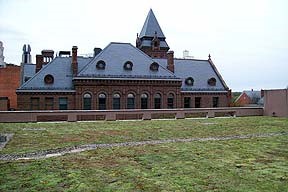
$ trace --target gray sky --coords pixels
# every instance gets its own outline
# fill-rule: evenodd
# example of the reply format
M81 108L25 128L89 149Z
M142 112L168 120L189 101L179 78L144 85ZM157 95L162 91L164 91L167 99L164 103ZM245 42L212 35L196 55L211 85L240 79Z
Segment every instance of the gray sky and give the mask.
M195 59L207 59L210 52L213 61L229 87L234 91L240 91L250 89L262 89L286 88L288 84L288 0L179 0L175 1L161 0L60 0L0 0L0 39L4 44L4 50L5 62L9 63L20 64L23 44L30 44L32 49L32 60L35 64L35 55L40 53L44 49L52 49L57 52L61 50L71 50L73 45L77 45L80 54L92 53L95 46L103 48L111 42L128 42L135 45L136 33L140 32L150 8L152 8L165 36L171 50L174 50L176 57L182 57L184 50L188 50Z

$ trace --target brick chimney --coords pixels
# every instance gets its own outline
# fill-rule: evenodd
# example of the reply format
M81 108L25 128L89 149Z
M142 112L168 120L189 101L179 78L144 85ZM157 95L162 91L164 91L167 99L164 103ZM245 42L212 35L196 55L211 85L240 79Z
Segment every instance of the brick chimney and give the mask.
M172 51L168 51L167 54L167 69L174 73L174 52Z
M260 94L261 92L261 98L264 97L264 90L262 88Z
M73 46L72 49L72 64L71 62L72 67L72 71L74 76L76 76L78 72L78 68L77 55L77 48L78 50L77 46Z
M42 53L41 51L43 58L43 64L46 64L50 62L54 59L54 51L52 50L42 50Z
M36 68L35 73L36 73L41 70L41 69L43 65L43 55L36 55Z

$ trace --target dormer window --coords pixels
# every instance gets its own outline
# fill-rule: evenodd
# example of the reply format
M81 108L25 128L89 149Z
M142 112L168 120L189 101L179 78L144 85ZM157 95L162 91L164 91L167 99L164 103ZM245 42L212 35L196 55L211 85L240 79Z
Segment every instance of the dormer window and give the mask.
M131 61L126 61L128 62L125 62L124 66L123 66L125 70L132 70L133 64Z
M96 67L96 68L100 70L104 70L106 66L106 63L102 60L101 60L97 62Z
M193 86L194 82L194 79L191 77L189 77L185 79L185 84L189 86Z
M49 74L45 76L44 79L45 84L53 84L54 82L54 77L50 74Z
M208 85L212 86L216 86L216 79L213 77L208 80Z
M159 65L158 63L154 62L150 65L150 70L153 71L158 71Z

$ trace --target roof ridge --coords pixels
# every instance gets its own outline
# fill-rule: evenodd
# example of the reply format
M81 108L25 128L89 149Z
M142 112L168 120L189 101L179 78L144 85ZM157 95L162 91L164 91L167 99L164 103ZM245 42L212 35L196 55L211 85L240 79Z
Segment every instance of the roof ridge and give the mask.
M206 59L192 59L178 58L174 58L174 60L182 60L195 61L205 61L210 62Z
M208 63L209 63L216 74L220 80L225 89L227 89L228 91L229 88L221 75L217 69L215 65L211 59L208 59Z

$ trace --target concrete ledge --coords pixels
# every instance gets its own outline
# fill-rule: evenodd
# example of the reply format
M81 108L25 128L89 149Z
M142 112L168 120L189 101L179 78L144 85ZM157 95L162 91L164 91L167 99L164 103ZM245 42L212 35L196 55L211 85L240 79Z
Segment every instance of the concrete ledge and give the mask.
M0 122L34 122L57 121L67 121L71 122L92 120L90 121L104 120L111 121L120 120L139 119L148 120L160 118L165 118L180 119L198 117L206 117L210 118L222 116L239 116L237 117L246 116L263 116L263 111L264 111L262 107L228 107L224 108L209 108L169 109L148 109L140 110L142 109L112 110L70 110L38 111L0 111Z

